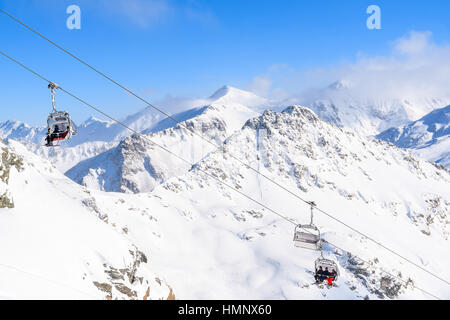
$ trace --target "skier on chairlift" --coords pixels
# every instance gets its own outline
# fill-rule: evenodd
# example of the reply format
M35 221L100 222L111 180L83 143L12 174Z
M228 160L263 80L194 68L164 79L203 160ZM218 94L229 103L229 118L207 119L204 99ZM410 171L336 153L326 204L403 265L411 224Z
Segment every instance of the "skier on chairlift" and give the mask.
M335 280L337 273L333 268L331 272L330 273L330 274L327 279L329 285L331 286L333 285L333 281Z
M55 90L60 88L59 86L53 83L49 83L48 87L51 91L52 105L52 111L47 119L47 131L46 142L45 146L50 147L54 146L53 142L58 141L66 140L70 140L77 132L76 127L72 121L71 121L69 113L65 111L57 111L55 104Z
M317 283L321 283L323 280L324 279L322 266L321 265L317 271L316 269L315 279Z
M64 132L62 131L61 131L58 125L55 125L53 132L52 133L50 127L47 132L46 143L47 141L46 146L53 146L53 140L59 138L60 134Z
M327 266L326 268L325 266L325 269L323 273L324 277L324 280L327 279L327 282L330 276L330 273Z

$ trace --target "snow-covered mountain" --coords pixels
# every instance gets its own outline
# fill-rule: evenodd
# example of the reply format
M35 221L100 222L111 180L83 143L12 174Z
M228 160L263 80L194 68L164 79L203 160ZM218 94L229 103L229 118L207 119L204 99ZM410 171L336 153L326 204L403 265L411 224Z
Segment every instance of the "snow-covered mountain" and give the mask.
M450 168L450 104L449 106L435 110L418 120L410 123L404 127L391 128L377 135L376 138L390 142L400 147L411 149L418 155L424 158Z
M127 235L127 230L122 226L110 224L107 218L97 209L95 201L89 191L72 182L49 163L39 158L11 139L8 146L0 141L0 299L164 299L174 297L171 287L159 276L152 271L151 256L143 252Z
M338 125L354 129L367 136L378 134L386 129L405 125L420 118L434 110L450 104L450 98L444 97L403 97L399 94L393 94L389 96L376 95L374 96L365 95L356 91L351 83L344 81L337 81L326 88L310 94L299 100L305 105L309 107L322 119L326 121L332 122Z
M0 138L17 140L26 145L28 149L53 163L60 171L65 172L84 160L94 157L118 145L120 141L131 135L130 131L119 124L110 120L103 120L91 117L78 126L78 134L70 141L62 142L63 148L57 149L49 149L43 146L46 131L46 127L33 127L18 121L8 121L0 123ZM238 115L235 121L233 113L238 105L246 108L260 108L267 105L268 101L250 92L227 86L223 86L207 99L196 100L199 105L195 108L173 115L177 121L182 122L200 115L207 105L230 106L230 114L224 115L232 127L232 121L243 122L242 115ZM166 118L149 106L141 111L131 115L120 121L137 132L150 133L162 131L173 127L176 123L171 119ZM248 118L255 113L248 113Z
M92 157L109 149L117 145L119 141L131 134L129 130L114 122L91 117L78 126L78 134L71 140L60 143L64 148L57 149L47 148L43 146L46 133L46 127L33 127L18 121L7 121L0 124L0 138L5 139L13 139L24 143L28 149L55 164L60 171L64 172L83 160ZM124 119L123 123L139 132L149 128L161 119L150 107L143 110Z
M309 108L291 107L280 113L270 111L247 121L243 127L226 139L223 150L211 151L190 170L159 185L150 193L133 194L113 193L87 189L74 183L13 141L7 147L10 153L22 156L22 163L14 158L8 161L10 180L2 185L9 200L0 212L0 262L34 275L24 276L18 281L11 281L18 271L10 268L0 274L0 297L52 297L59 289L63 297L87 298L72 288L102 298L111 295L100 290L114 287L113 298L142 298L148 287L152 298L168 297L171 293L182 299L428 299L427 295L414 286L420 287L441 298L450 299L448 286L321 213L317 213L314 220L326 240L342 249L325 244L324 256L337 262L341 273L336 287L329 288L313 285L313 264L319 253L294 247L292 242L293 226L283 219L206 175L204 171L298 223L308 223L309 207L232 158L230 154L249 164L303 198L315 201L321 209L380 242L433 273L444 277L450 266L449 248L450 170L414 157L411 153L382 141L368 139L349 129L344 129L320 120ZM134 284L121 275L121 270L135 264L130 249L138 257L137 250L147 257L139 266ZM136 296L130 297L119 292L130 292L116 282L136 292ZM42 199L52 199L52 211ZM128 150L138 155L140 148ZM182 152L182 148L172 148L172 152ZM165 151L159 149L158 154L162 157ZM209 112L207 107L200 116ZM13 201L14 209L8 208Z
M229 105L242 105L246 106L250 108L259 108L268 105L268 100L264 98L260 97L255 94L250 92L226 85L219 89L209 98L210 104Z
M152 141L174 152L192 163L196 163L222 143L229 136L241 127L250 118L258 114L243 103L253 106L264 101L253 94L227 86L217 91L210 99L211 104L207 106L190 110L172 116L183 124L177 126L172 119L165 119L143 132L147 137L134 135L125 139L116 147L94 157L81 162L66 173L73 180L92 189L119 192L128 192L135 193L152 191L154 187L170 178L186 172L190 169L189 165L177 158L166 154L149 141ZM206 142L211 140L213 144Z
M45 126L39 127L32 127L22 122L18 121L14 121L8 120L0 123L0 138L5 139L13 139L17 140L26 141L37 144L42 144L44 140L47 130Z
M367 139L350 130L340 128L322 121L309 109L291 106L282 113L266 112L260 117L248 121L243 129L227 139L223 153L219 151L211 153L186 175L171 179L153 192L150 197L160 198L167 207L163 214L171 213L183 217L187 223L181 227L177 224L174 229L184 231L176 238L188 243L175 251L181 258L184 269L193 271L205 262L198 251L206 250L212 258L201 271L205 286L218 293L212 296L205 293L204 297L315 299L402 298L430 298L412 286L416 285L444 298L450 298L448 286L395 256L328 217L319 213L315 219L325 239L352 253L352 255L327 245L323 255L338 262L341 272L339 287L328 290L313 286L311 270L318 253L296 248L292 245L293 228L279 217L224 186L201 171L206 172L299 223L308 223L309 211L307 206L229 156L230 154L260 170L264 174L306 199L315 201L323 210L382 243L435 274L444 276L450 265L450 257L442 253L449 251L450 171L416 158L406 151L380 141ZM180 284L182 276L168 270L165 276ZM403 279L405 283L384 273L383 269ZM179 289L181 294L190 290L187 284ZM370 264L363 263L353 255L366 259ZM194 247L189 243L188 238L196 238Z

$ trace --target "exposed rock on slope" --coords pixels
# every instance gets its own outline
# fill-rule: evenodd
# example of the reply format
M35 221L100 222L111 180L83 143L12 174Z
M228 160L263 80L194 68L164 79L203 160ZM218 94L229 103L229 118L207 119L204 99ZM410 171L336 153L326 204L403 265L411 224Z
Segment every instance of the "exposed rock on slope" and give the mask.
M15 154L10 152L8 148L2 146L1 150L0 167L0 209L5 208L14 208L14 202L9 192L8 187L11 171L12 168L20 172L23 168L23 159Z
M190 111L193 117L182 122L182 126L177 125L158 132L146 134L146 138L139 135L134 135L125 139L116 147L91 159L82 162L67 172L67 176L76 182L93 189L108 191L135 193L152 191L156 186L170 178L187 172L190 168L185 162L163 151L158 147L152 144L149 140L153 141L192 163L196 163L211 151L215 149L214 145L220 146L223 141L236 130L240 129L248 118L257 114L241 104L231 104L223 105L216 103L209 106ZM218 101L226 98L222 96ZM199 136L203 137L206 141L202 140ZM205 142L211 141L212 145Z

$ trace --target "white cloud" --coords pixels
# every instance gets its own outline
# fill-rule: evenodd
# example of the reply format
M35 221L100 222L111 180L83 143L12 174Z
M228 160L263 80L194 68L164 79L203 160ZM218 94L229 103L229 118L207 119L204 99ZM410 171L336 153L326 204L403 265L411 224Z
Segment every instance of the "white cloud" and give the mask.
M394 48L396 52L409 56L423 53L429 48L431 44L430 40L432 33L430 32L418 32L412 31L405 37L403 37L395 41L395 46Z
M262 75L254 78L248 88L256 93L263 87L266 97L276 99L280 98L280 92L287 96L301 100L312 96L319 88L323 88L337 80L345 80L353 85L347 92L357 98L365 98L378 97L408 99L423 98L450 98L450 45L440 45L433 42L431 32L417 32L413 31L403 37L392 42L392 48L389 54L382 56L372 56L365 54L358 54L355 62L341 65L330 68L322 68L299 72L288 67L280 68L272 68ZM266 85L271 82L270 88ZM264 79L262 85L260 79Z
M263 97L269 94L269 91L272 85L272 80L270 77L264 76L256 76L256 77L252 79L251 83L248 85L246 89L258 95Z

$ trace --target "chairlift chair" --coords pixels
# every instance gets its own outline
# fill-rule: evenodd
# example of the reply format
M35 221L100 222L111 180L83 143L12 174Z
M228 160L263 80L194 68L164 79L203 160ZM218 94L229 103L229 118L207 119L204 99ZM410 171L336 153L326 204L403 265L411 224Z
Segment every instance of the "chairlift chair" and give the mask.
M330 273L333 270L337 271L336 272L336 276L334 277L334 281L336 281L340 275L340 273L336 262L332 260L324 258L322 255L315 261L315 270L317 274L317 272L321 266L324 271L326 267Z
M77 132L76 127L72 121L68 112L66 111L60 111L56 110L55 103L55 89L59 89L59 86L51 82L48 87L51 91L52 99L52 106L53 110L49 115L47 119L47 135L49 139L47 146L54 146L53 142L57 142L65 140L70 140ZM58 131L55 129L58 128Z
M313 209L315 206L315 202L310 202L311 208L311 217L310 224L304 225L297 225L295 228L294 237L293 241L295 246L297 247L314 250L321 250L321 238L319 229L313 224Z
M297 225L295 229L294 238L294 246L314 250L320 250L321 248L320 232L316 226L312 225ZM306 230L302 231L301 229Z
M47 125L49 134L53 135L52 140L55 141L70 140L75 132L73 124L71 120L68 112L64 111L51 112L47 119ZM56 127L58 126L59 132L55 132Z

